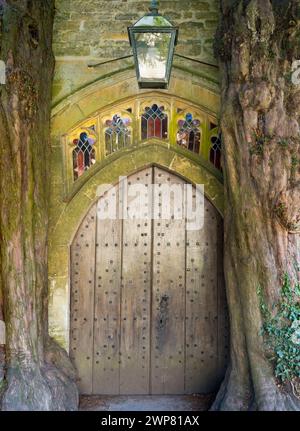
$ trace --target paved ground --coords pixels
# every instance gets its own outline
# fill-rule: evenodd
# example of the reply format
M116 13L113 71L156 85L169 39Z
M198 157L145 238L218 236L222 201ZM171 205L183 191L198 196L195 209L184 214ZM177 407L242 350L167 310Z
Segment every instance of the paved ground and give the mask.
M81 396L80 409L82 411L205 411L209 409L213 399L213 395L171 396L150 396Z

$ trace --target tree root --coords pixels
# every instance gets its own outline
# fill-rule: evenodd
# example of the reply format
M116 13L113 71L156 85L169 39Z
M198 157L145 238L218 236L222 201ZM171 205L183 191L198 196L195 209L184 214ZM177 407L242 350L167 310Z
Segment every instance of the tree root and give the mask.
M257 403L259 411L300 411L300 400L292 394L283 392L282 390L277 388L275 383L272 388L268 387L265 391L260 391L260 394L256 394Z
M257 385L257 390L253 386L250 390L246 389L239 379L233 374L231 369L229 368L215 400L210 410L213 411L300 411L300 401L299 394L297 395L295 386L291 393L286 391L282 388L277 386L274 378L274 381L269 380L265 385ZM293 385L291 381L292 389Z
M293 394L296 398L300 400L300 383L298 382L294 382L292 381L290 382Z
M49 386L40 369L33 364L26 367L25 366L17 367L9 367L6 373L6 388L2 400L2 411L47 411L52 410L52 394Z
M75 381L76 373L70 361L66 352L53 340L49 339L45 351L45 361L42 367L35 363L25 364L23 360L20 365L8 367L5 375L6 385L2 400L2 411L74 411L78 410L79 400L78 392Z
M222 384L215 400L210 410L213 411L244 411L255 410L252 393L249 389L247 384L241 382L241 378L234 374L231 366L229 366L224 380Z
M45 370L45 374L53 395L53 410L74 411L78 410L79 400L78 390L76 384L76 372L65 350L64 350L50 337L47 344L45 357L47 365Z

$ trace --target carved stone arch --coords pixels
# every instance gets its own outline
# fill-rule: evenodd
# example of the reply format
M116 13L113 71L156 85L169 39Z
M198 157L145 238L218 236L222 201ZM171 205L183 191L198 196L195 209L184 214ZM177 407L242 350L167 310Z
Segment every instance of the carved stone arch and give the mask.
M192 153L198 157L198 163L209 169L213 166L214 175L221 178L218 171L211 162L209 157L211 145L211 125L217 123L216 115L212 114L195 104L173 95L166 95L159 92L140 93L134 97L123 99L116 104L102 107L88 117L76 123L65 133L57 137L57 146L61 146L63 154L62 160L63 164L65 198L74 193L79 179L80 183L90 176L88 172L93 166L93 172L102 168L106 163L110 163L109 157L116 156L115 152L126 152L134 150L137 146L143 146L158 141L172 150L185 153L186 157L190 158ZM191 135L194 135L194 140L196 144L191 146Z
M120 103L120 100L124 100L132 98L142 94L157 94L163 98L169 96L174 96L197 106L213 115L217 115L220 107L220 98L218 85L214 84L206 78L185 72L174 72L168 90L160 91L142 91L138 89L135 73L131 71L127 71L108 77L104 77L89 84L62 100L55 103L52 110L52 134L54 137L63 134L72 128L76 124L88 118L103 107L112 106Z

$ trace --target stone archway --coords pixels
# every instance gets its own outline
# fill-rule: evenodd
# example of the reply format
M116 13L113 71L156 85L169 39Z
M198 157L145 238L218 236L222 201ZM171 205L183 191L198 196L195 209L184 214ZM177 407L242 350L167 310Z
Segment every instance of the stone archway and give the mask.
M52 110L52 166L49 247L49 316L50 334L69 352L70 284L69 251L75 234L88 211L96 203L98 186L102 184L116 184L122 175L126 176L154 164L178 175L192 184L204 184L206 196L219 212L223 214L223 193L222 176L206 159L182 149L177 145L153 139L138 144L138 146L121 151L97 163L72 185L68 183L66 166L65 139L68 133L80 124L93 117L95 113L136 97L145 96L138 91L134 71L127 71L97 80L61 101ZM219 96L215 87L200 77L195 77L187 82L187 72L175 71L169 91L151 93L156 98L176 98L199 109L210 118L215 118L219 108ZM174 105L173 112L177 112ZM145 97L151 94L146 92Z

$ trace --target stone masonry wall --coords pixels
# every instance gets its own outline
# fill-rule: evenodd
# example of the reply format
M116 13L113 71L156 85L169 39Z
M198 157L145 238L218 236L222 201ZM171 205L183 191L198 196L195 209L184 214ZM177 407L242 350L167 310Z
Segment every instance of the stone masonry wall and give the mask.
M148 9L150 1L122 0L56 0L56 15L54 35L54 50L56 56L86 56L97 57L101 59L109 59L126 55L131 53L128 41L127 28L141 17ZM180 26L180 33L179 44L177 48L178 53L215 63L212 47L213 40L218 18L218 0L160 0L160 12L170 18L174 24Z

